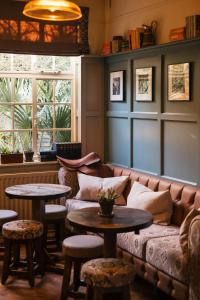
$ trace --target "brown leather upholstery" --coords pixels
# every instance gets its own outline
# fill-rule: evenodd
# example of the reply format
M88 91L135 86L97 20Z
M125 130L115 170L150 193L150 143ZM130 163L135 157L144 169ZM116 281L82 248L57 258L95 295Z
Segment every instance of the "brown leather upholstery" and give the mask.
M92 152L87 155L79 159L73 160L66 159L58 156L57 157L62 164L70 169L73 169L80 170L78 169L84 166L88 166L101 162L101 158L99 157L97 153L93 152Z
M136 171L132 169L121 168L117 166L109 165L113 172L113 176L129 175L130 179L126 189L124 193L125 199L126 199L130 191L131 186L134 181L137 181L155 191L161 191L169 189L174 206L173 214L171 221L172 224L180 226L182 222L187 214L193 207L198 208L200 207L200 189L196 188L196 187L177 182L163 179L159 177Z

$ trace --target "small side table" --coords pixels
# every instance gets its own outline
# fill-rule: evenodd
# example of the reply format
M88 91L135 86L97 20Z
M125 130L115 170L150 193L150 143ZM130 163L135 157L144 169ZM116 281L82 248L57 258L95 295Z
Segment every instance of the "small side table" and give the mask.
M47 184L38 183L34 184L29 184L17 185L6 188L5 193L10 199L20 199L31 200L32 202L32 219L38 221L43 222L45 218L45 201L53 200L54 199L58 199L64 196L68 196L71 192L71 188L67 186L56 184Z

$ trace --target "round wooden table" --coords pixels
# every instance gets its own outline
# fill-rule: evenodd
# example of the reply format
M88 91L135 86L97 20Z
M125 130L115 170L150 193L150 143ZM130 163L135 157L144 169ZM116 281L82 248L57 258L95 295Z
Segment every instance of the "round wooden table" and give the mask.
M37 183L35 184L29 184L17 185L9 187L5 189L5 193L8 197L12 199L15 198L21 199L32 200L32 218L33 220L37 220L42 222L44 221L45 209L45 201L55 199L61 198L61 197L69 195L71 192L71 188L67 186L56 184L47 184Z
M139 234L139 230L147 227L151 225L153 221L152 214L143 210L136 209L124 207L114 207L114 216L110 218L98 215L99 209L98 207L92 207L88 208L85 208L72 211L67 216L68 219L73 226L89 231L104 234L104 257L116 257L116 252L117 244L116 246L117 238L117 233L121 233L126 232L133 231L137 234Z

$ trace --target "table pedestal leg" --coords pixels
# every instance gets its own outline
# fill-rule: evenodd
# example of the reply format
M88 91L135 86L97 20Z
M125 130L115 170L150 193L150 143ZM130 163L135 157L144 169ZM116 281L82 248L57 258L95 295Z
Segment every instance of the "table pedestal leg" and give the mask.
M45 210L45 201L41 199L37 199L32 200L32 219L35 220L39 221L43 223L44 222Z
M104 233L104 257L107 258L112 258L116 257L117 252L116 245L117 235L116 233L112 233L108 232L109 233Z

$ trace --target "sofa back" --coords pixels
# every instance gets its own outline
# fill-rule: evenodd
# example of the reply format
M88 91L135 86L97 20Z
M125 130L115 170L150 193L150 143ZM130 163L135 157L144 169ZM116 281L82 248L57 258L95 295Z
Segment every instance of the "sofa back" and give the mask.
M132 185L135 180L155 191L161 191L169 189L173 203L173 208L174 206L171 222L172 224L180 226L185 217L189 211L193 208L200 208L200 188L173 181L168 180L155 176L140 172L130 169L123 168L111 165L109 165L113 172L113 176L119 176L123 175L125 176L129 176L130 178L128 185L124 193L125 198L126 200Z

